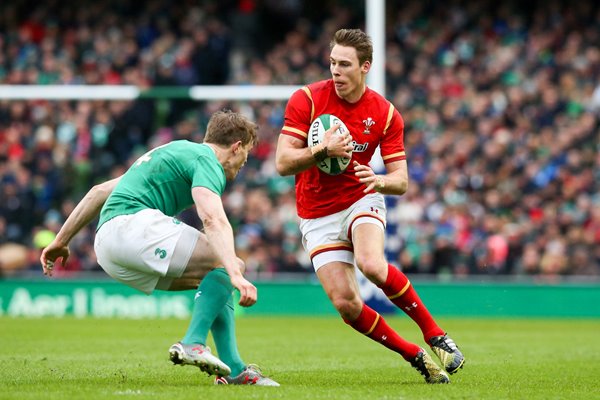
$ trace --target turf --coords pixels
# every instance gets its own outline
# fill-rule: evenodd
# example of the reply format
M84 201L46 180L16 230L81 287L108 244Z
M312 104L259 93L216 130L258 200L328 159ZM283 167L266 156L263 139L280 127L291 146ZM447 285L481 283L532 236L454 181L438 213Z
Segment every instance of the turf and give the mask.
M179 320L55 319L17 319L2 317L0 321L0 399L220 399L550 399L600 399L600 340L600 320L496 319L443 319L439 321L461 347L467 358L466 367L453 377L451 385L426 385L420 375L398 356L354 332L336 318L269 318L247 317L238 320L239 343L244 360L261 365L264 371L283 385L279 388L214 386L211 379L193 367L173 366L167 359L167 348L183 334L187 321ZM406 317L387 318L407 339L422 343L417 327Z

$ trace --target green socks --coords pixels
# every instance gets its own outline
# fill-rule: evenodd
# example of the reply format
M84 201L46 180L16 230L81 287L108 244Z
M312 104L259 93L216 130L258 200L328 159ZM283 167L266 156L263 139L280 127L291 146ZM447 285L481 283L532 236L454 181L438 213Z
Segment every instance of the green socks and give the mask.
M231 284L229 276L224 268L216 268L208 273L201 282L195 296L191 320L186 333L181 342L185 344L206 344L208 333L211 329L219 358L232 369L231 375L235 376L243 371L245 364L239 355L235 333L235 325L233 299L232 293L234 289Z
M194 303L192 311L192 317L186 333L181 342L185 344L206 344L206 342L209 330L218 315L223 309L228 300L232 297L233 287L231 284L229 276L223 268L216 268L208 273L201 282L194 299Z
M246 366L238 351L235 329L234 308L232 295L229 299L213 323L211 330L212 334L218 353L219 358L231 368L231 376L236 376L241 373Z

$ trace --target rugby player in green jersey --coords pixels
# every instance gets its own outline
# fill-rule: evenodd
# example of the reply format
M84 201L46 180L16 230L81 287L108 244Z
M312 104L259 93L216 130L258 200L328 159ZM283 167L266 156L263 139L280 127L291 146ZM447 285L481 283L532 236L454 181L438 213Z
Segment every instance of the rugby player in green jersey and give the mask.
M151 150L139 157L122 176L93 187L74 209L61 228L53 242L43 250L40 259L44 273L51 277L55 261L61 260L64 265L69 256L69 241L85 226L100 214L94 246L98 262L109 276L149 295L155 290L176 290L197 289L190 323L184 338L170 347L169 355L174 364L194 365L210 375L217 375L216 384L253 384L265 386L280 386L275 381L264 376L257 366L243 362L237 349L232 296L234 288L240 292L239 304L247 308L257 301L257 288L243 277L244 263L235 253L233 230L225 212L221 198L227 181L233 180L246 162L250 151L257 141L257 126L242 115L229 111L218 111L211 117L203 143L177 140ZM178 220L175 216L193 205L203 224L202 232ZM214 356L206 345L209 329L212 333L219 357Z

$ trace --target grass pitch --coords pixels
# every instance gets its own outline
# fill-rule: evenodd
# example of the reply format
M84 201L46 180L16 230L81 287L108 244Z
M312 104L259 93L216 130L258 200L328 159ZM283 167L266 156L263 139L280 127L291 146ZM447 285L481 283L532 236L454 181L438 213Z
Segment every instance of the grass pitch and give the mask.
M243 386L213 386L213 380L193 367L174 366L168 361L167 348L184 334L188 321L177 320L53 319L17 319L2 317L0 321L0 399L219 399L523 399L600 399L600 340L600 320L496 319L442 319L438 321L458 343L467 359L464 369L452 376L451 385L427 385L421 376L397 355L356 333L337 318L272 317L268 318L244 317L238 320L239 344L244 361L258 363L265 373L281 383L280 389ZM420 334L415 324L406 317L387 317L388 322L406 338L422 345Z

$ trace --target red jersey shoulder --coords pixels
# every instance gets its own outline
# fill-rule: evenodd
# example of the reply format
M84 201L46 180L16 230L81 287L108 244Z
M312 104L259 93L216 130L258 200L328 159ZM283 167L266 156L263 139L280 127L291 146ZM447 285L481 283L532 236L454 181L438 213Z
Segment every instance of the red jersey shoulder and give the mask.
M315 82L303 87L292 94L287 104L284 119L284 125L282 129L282 133L296 138L305 141L307 140L308 132L311 122L318 116L324 113L322 110L316 110L316 104L328 104L333 89L333 82L331 79L322 81Z
M284 124L280 133L291 136L303 141L307 140L308 132L311 120L311 117L314 112L314 105L310 91L306 85L292 94L286 106L284 117Z

